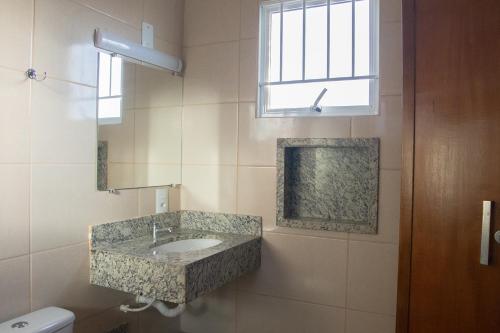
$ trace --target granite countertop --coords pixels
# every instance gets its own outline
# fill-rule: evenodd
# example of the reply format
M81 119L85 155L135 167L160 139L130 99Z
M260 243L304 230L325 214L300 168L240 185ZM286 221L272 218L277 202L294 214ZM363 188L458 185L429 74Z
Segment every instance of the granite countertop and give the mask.
M260 266L262 222L260 217L230 214L223 214L189 211L159 214L135 219L99 225L91 227L90 279L92 284L175 303L186 303L237 278L242 275L256 269ZM222 240L220 244L204 249L185 252L155 253L153 248L173 241L206 238ZM160 228L172 228L172 232L162 231L157 232L157 243L153 245L152 234L153 222Z
M252 235L236 234L216 232L178 228L174 228L172 232L162 231L158 232L157 243L153 244L152 234L128 240L114 243L99 245L93 248L95 250L131 256L159 262L163 262L172 265L188 265L192 263L206 258L218 253L236 247L259 237ZM185 252L155 253L154 248L168 243L188 239L215 239L223 241L220 244L204 249Z

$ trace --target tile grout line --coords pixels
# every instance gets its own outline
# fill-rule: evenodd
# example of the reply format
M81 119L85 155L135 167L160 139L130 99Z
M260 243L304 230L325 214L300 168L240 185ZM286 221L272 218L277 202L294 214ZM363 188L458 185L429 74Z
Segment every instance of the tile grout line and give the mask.
M399 244L398 242L388 241L366 240L364 239L351 239L348 235L370 235L368 234L357 234L349 233L344 237L326 236L316 235L302 234L296 233L284 232L269 230L264 230L263 233L278 235L283 236L294 236L299 237L316 238L326 240L331 240L346 241L350 240L352 242L358 242L374 244L385 245L393 245L397 246ZM323 231L318 230L319 233Z
M236 168L235 191L235 212L238 213L239 211L238 197L239 197L238 193L239 187L239 172L240 174L239 165L239 146L240 140L239 142L240 137L239 124L239 105L241 78L241 43L238 39L238 63L237 94L237 98L238 102L236 104ZM241 33L241 0L240 3L240 10L239 12L240 20L238 35L242 34Z
M28 252L18 255L15 255L7 257L2 258L0 259L0 263L13 260L19 259L25 257L29 257L30 255L30 253Z
M142 28L141 26L138 27L129 22L125 20L108 13L85 3L83 3L77 0L67 0L70 2L78 6L83 7L93 12L106 17L117 23L125 25L130 28L141 34ZM154 38L171 45L183 48L183 46L181 43L170 41L164 38L166 36L159 37L157 34ZM145 2L144 1L142 7L141 24L145 19ZM139 45L141 42L139 40Z
M345 308L344 317L344 333L348 332L347 331L347 323L348 317L347 319L348 311L348 303L349 283L349 253L350 241L349 236L346 242L347 247L346 250L346 270L345 277L346 275L345 288L345 297L344 310Z
M238 214L240 210L239 203L239 186L240 188L239 180L240 170L239 166L240 158L239 150L240 144L240 106L241 78L241 60L242 56L241 43L241 33L242 1L240 0L239 3L239 14L238 37L238 84L237 99L238 101L236 107L236 181L236 192L235 194L236 198L235 202L236 208L236 213ZM237 333L238 329L238 283L237 281L234 290L234 333Z
M243 293L256 296L273 298L280 300L300 303L305 304L337 309L340 310L348 310L366 313L379 315L386 316L395 317L395 314L382 313L378 312L361 310L359 309L353 308L346 306L343 307L341 306L324 304L290 297L273 295L260 292L256 292L246 289L242 289L238 287L237 292Z
M29 83L28 106L29 122L28 139L29 161L29 180L28 211L28 263L29 285L29 305L30 313L33 309L33 264L31 252L32 252L32 222L33 184L32 177L33 173L32 154L32 131L33 105L32 101L33 93L33 83L31 79ZM32 0L32 7L30 49L30 69L33 65L34 57L35 22L35 11L36 7L35 0Z
M77 247L85 244L89 245L89 241L81 241L81 242L64 245L51 248L44 249L32 252L30 252L30 256L41 254L48 252L54 251L62 249L66 249L74 247Z
M2 70L14 72L25 74L25 70L21 70L21 69L8 66L7 66L0 64L0 70ZM30 55L29 65L31 68L31 57ZM31 48L31 45L30 46ZM30 53L31 55L31 52Z
M183 48L186 49L192 49L197 48L214 46L223 44L238 43L239 43L240 39L239 37L236 39L227 40L217 41L211 42L198 44L194 45L183 45Z

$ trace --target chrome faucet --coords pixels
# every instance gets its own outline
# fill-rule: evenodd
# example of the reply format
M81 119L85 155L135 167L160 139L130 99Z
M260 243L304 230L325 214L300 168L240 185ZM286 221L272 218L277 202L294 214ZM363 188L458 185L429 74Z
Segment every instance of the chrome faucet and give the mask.
M173 230L172 227L170 227L159 229L158 226L157 222L153 222L153 244L156 244L157 242L157 233L162 231L166 231L170 233L172 233Z

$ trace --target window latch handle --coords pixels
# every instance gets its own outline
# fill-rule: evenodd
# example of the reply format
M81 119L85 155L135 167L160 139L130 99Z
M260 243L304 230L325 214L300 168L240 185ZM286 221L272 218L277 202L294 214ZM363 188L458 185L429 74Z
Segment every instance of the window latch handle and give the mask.
M320 93L316 99L314 103L311 107L311 110L317 112L321 112L322 110L322 108L318 106L319 103L327 91L328 90L327 88L323 88L323 89Z

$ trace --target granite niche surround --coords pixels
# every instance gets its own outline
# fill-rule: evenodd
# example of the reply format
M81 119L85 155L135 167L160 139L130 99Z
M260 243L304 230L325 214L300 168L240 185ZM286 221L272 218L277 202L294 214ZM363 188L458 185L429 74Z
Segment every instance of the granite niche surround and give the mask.
M212 213L195 211L178 211L159 214L122 221L90 226L90 283L96 285L177 304L186 303L260 267L261 257L262 218L256 216ZM218 245L200 250L162 254L155 253L152 248L174 241L199 238L217 239L223 241ZM158 232L157 244L153 244L152 236L153 224L161 228L172 228L172 232Z
M278 138L277 143L277 226L284 227L344 232L373 234L377 233L379 164L379 138Z

